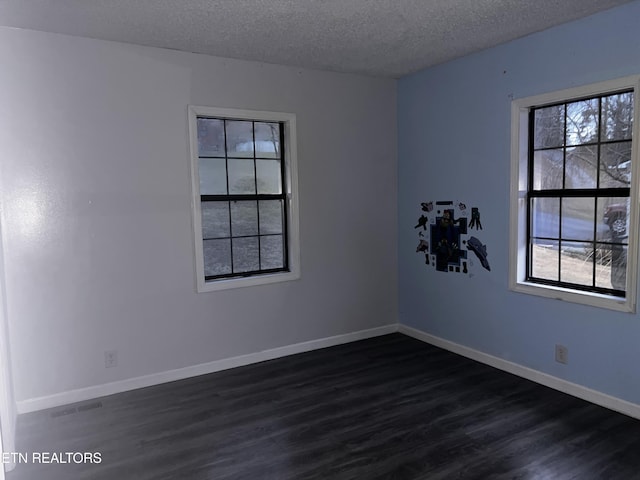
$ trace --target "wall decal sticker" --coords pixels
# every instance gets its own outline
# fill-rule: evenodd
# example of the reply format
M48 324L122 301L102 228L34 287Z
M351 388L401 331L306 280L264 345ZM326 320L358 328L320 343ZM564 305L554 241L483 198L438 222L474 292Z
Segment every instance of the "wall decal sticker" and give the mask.
M478 208L474 207L472 207L472 214L471 221L469 225L470 228L474 228L482 230L483 229L482 225L480 221L480 213Z
M432 201L430 202L425 202L421 203L421 207L423 211L429 212L433 210L433 203Z
M463 201L440 200L420 202L420 212L433 212L428 218L424 213L421 213L414 228L418 230L418 243L415 251L424 255L426 265L432 266L436 271L463 274L473 277L474 262L469 260L467 252L471 251L479 259L481 266L490 271L487 248L476 236L467 237L469 229L483 230L480 218L480 211L478 207L471 207L471 219L468 218L467 204ZM434 209L434 205L439 208Z
M425 240L421 239L416 249L416 252L421 252L425 253L425 262L428 266L429 262L429 257L428 244Z
M426 225L428 221L428 217L427 217L423 215L422 214L418 220L418 224L413 228L416 229L422 227L425 231L426 229Z
M473 236L469 240L467 244L468 249L474 252L476 256L477 256L481 263L484 268L490 271L490 267L487 258L487 254L486 245L483 245L479 239Z
M453 209L445 209L440 216L436 216L435 225L431 224L431 244L435 245L436 261L436 269L440 271L448 271L448 267L459 266L461 258L466 258L466 252L458 248L461 242L460 234L466 233L466 221L464 225L464 232L460 227L460 219L456 220L454 217L455 213Z

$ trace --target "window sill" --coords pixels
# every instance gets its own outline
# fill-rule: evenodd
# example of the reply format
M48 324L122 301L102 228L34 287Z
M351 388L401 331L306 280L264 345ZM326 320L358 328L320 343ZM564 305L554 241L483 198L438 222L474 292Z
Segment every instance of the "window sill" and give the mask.
M287 272L259 275L254 275L249 277L233 278L226 278L218 280L204 281L199 281L197 287L198 293L217 291L238 288L262 285L296 280L300 278L300 273L295 271Z
M574 303L597 307L617 311L631 313L635 313L635 304L632 304L630 298L624 298L603 294L593 293L578 291L560 287L545 285L522 281L510 284L510 289L515 292L533 295Z

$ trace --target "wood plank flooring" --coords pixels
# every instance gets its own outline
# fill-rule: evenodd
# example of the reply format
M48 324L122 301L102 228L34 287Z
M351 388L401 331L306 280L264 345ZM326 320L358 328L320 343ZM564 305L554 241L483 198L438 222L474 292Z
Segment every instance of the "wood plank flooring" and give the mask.
M21 416L18 423L18 452L101 452L101 464L19 464L7 480L298 480L581 479L640 479L640 422L398 334L394 334L103 398L93 401Z

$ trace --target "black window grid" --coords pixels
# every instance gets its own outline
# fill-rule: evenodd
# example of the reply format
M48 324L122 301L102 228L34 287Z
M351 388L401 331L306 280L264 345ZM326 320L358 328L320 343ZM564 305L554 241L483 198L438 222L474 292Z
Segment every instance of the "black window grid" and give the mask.
M227 132L227 121L252 121L253 149L253 157L246 157L247 161L252 158L254 171L254 186L255 194L200 195L201 203L211 202L228 203L228 207L230 236L216 237L203 237L203 243L208 240L219 240L228 239L230 243L230 257L231 273L212 275L205 275L205 281L232 278L245 277L290 271L289 260L288 210L286 174L285 128L285 122L262 121L228 118L223 118L199 116L198 118L209 118L223 121L224 131L224 156L201 155L198 151L198 159L217 158L225 158L226 189L229 193L229 158L236 158L228 155ZM257 160L275 160L274 158L256 155L255 123L275 123L279 124L280 174L281 194L258 194L258 187ZM255 270L236 272L234 266L233 239L252 238L258 238L257 252L258 256L258 266L262 265L261 250L261 237L282 236L283 250L282 267L276 268L259 268ZM257 235L233 235L233 226L230 204L238 201L255 201L257 214ZM260 200L280 200L282 207L282 229L280 233L260 233L260 211L259 204Z
M602 145L630 143L632 139L618 139L614 140L602 139L602 98L624 93L633 93L632 89L625 90L534 107L529 110L528 127L528 146L526 212L526 233L527 237L526 260L526 280L545 285L561 287L582 291L625 297L627 293L623 290L596 286L597 277L596 273L597 263L596 252L599 245L620 248L628 247L628 242L612 241L604 241L597 236L598 213L597 201L607 198L630 198L630 187L612 188L600 188L600 166ZM567 145L567 107L570 103L592 99L598 99L597 141ZM562 236L562 203L564 198L583 198L594 199L593 240L575 239ZM597 146L596 188L570 189L566 187L566 160L567 149L581 146ZM561 280L562 262L562 243L568 243L589 245L594 253L591 259L592 267L591 286ZM535 148L535 110L561 105L564 109L564 136L562 145ZM562 189L534 189L534 152L559 149L563 150L562 167ZM555 198L559 199L558 218L558 237L532 236L532 208L534 198ZM557 280L537 277L532 274L534 240L544 240L558 243Z

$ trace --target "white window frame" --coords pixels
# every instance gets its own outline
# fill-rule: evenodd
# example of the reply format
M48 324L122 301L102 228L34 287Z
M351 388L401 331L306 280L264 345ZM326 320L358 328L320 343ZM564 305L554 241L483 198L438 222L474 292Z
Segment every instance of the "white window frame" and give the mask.
M638 178L640 167L638 160L640 117L640 76L635 75L618 79L513 100L511 106L511 163L509 288L517 292L551 298L624 312L636 312L637 280L639 204ZM634 89L634 121L632 139L630 199L627 258L626 293L625 298L529 282L525 281L527 244L526 229L526 201L528 166L528 115L531 107L610 93L626 89Z
M190 142L190 163L192 198L192 216L194 237L196 286L198 292L207 292L296 280L300 277L300 259L298 201L296 128L296 116L292 113L275 112L199 106L189 105L188 110L189 138ZM203 236L202 231L197 128L197 120L199 116L237 120L248 120L284 123L285 181L287 207L288 271L264 274L256 274L245 277L223 278L206 281L204 270Z

